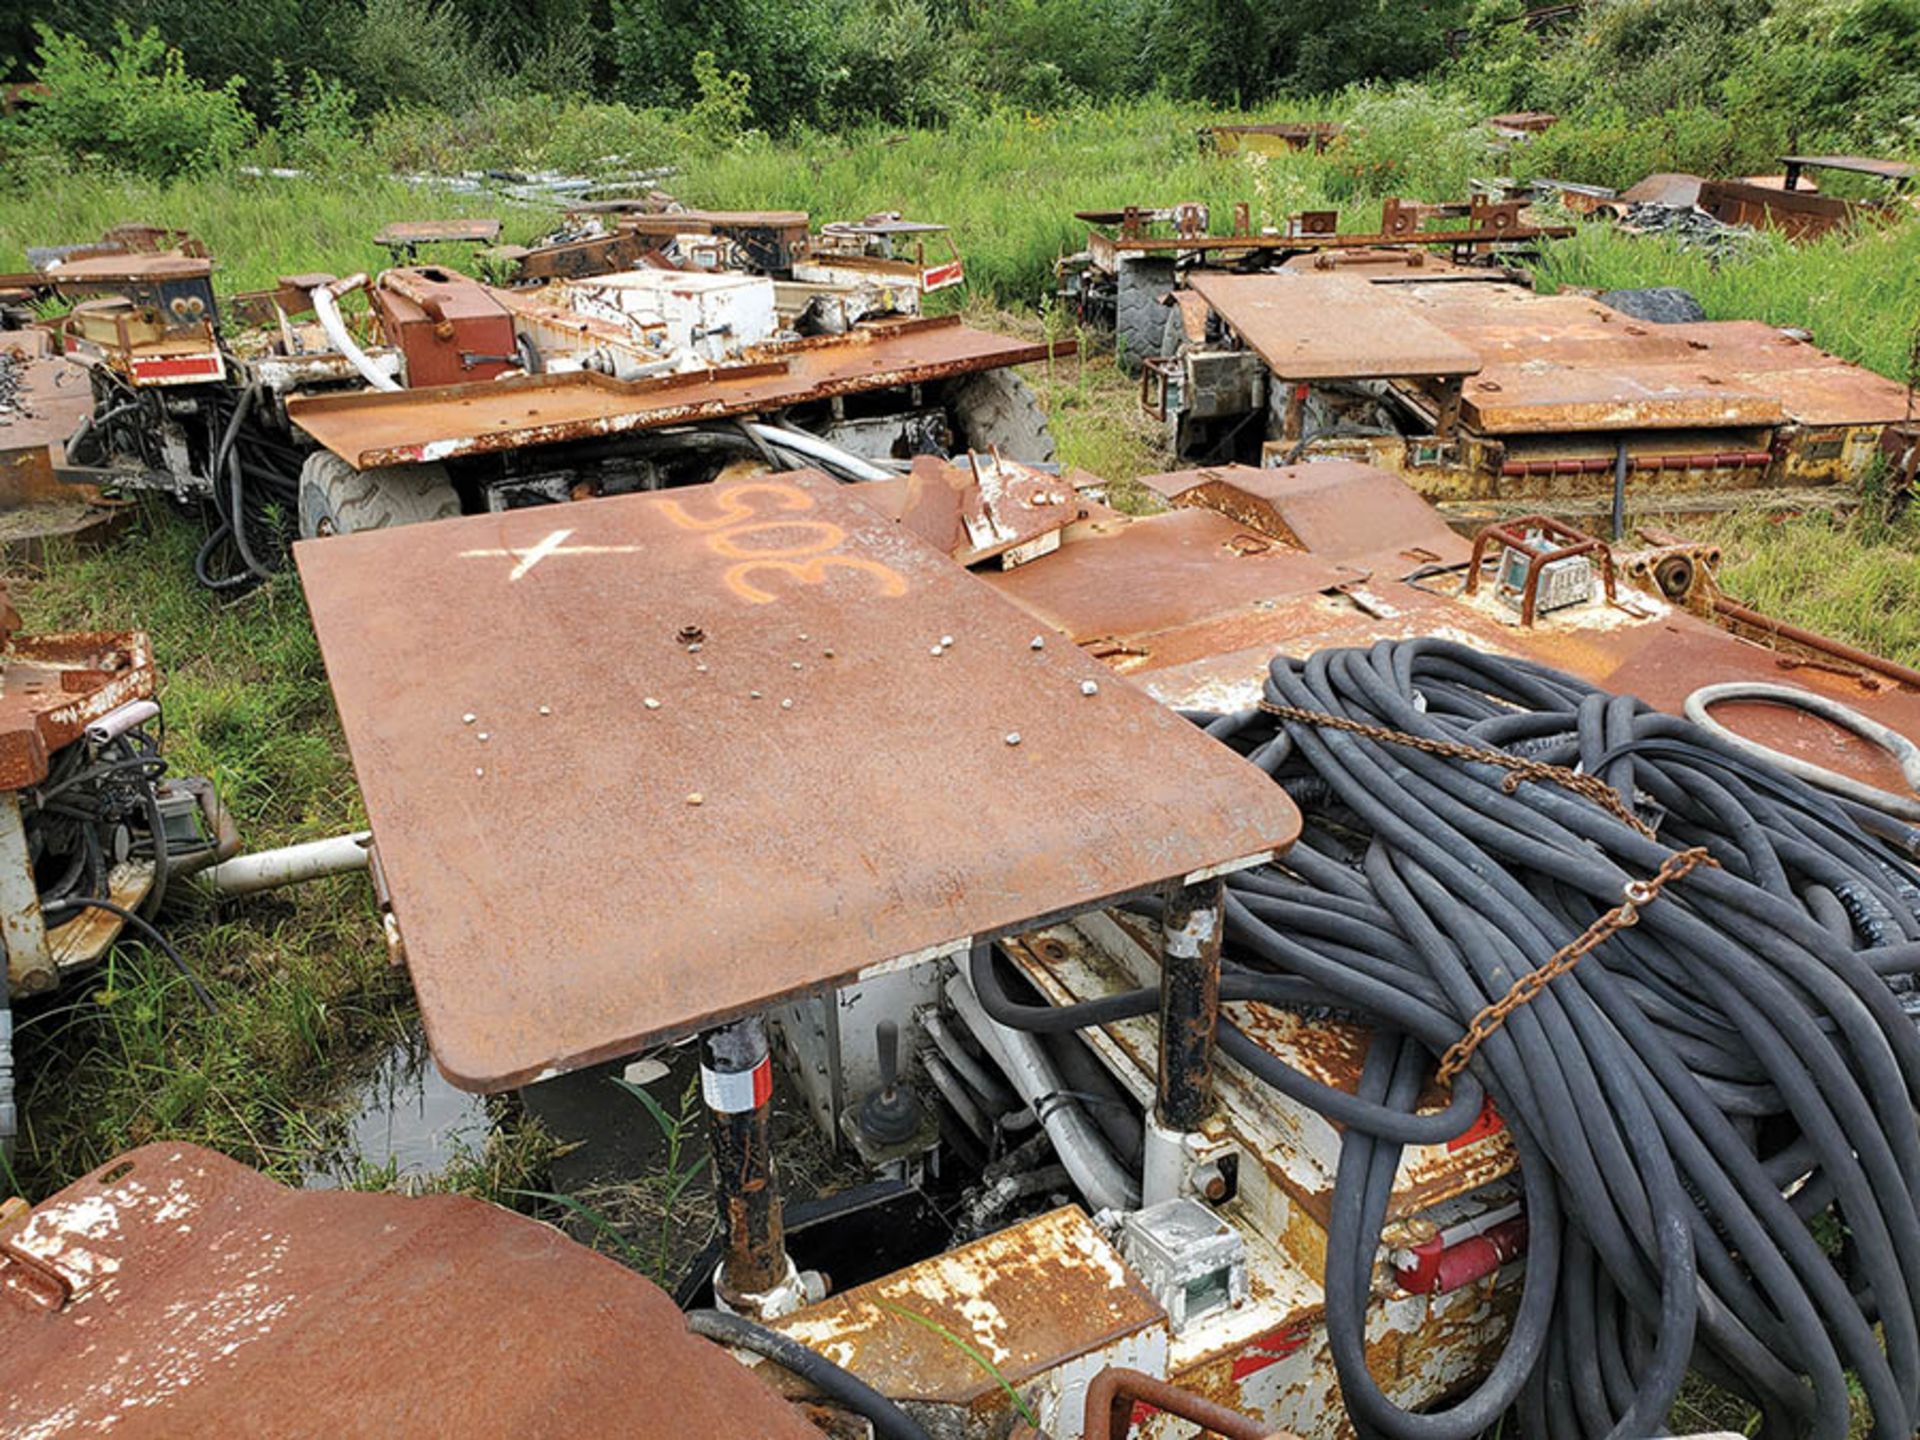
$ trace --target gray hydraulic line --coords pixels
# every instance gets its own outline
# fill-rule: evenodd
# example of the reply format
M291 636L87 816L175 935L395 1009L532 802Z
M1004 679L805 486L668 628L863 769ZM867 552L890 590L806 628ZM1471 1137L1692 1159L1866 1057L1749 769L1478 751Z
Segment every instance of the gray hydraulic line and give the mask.
M0 1161L11 1167L18 1126L12 1051L13 1021L7 984L0 980Z
M1033 1108L1076 1186L1092 1208L1131 1211L1140 1205L1140 1182L1120 1165L1081 1104L1063 1094L1064 1084L1034 1035L1012 1029L990 1019L974 992L963 968L948 981L946 994L963 1021L1008 1076L1018 1094Z
M1870 742L1893 757L1909 785L1920 792L1920 744L1836 700L1803 689L1764 682L1729 682L1701 687L1688 696L1684 706L1687 718L1742 752L1775 765L1811 785L1904 820L1920 822L1920 796L1902 796L1837 773L1806 760L1773 749L1730 730L1713 719L1710 712L1716 704L1739 701L1766 703L1799 709L1826 720Z
M823 465L853 480L867 482L894 478L892 473L817 436L794 428L747 420L744 427L750 435L780 449L786 450Z
M1012 1090L986 1066L966 1049L942 1016L935 1011L925 1014L923 1026L952 1070L964 1080L977 1097L999 1115L1016 1106Z
M992 1132L992 1125L980 1109L974 1094L938 1054L922 1056L922 1065L930 1081L970 1132L984 1144Z

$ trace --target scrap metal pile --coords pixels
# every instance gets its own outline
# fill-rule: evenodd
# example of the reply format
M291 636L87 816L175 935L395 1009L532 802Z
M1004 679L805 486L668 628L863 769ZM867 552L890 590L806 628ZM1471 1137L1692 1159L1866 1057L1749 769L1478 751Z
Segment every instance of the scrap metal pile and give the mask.
M1216 1433L1467 1440L1505 1422L1551 1439L1663 1434L1689 1372L1751 1406L1766 1436L1841 1440L1858 1394L1880 1440L1920 1427L1920 795L1920 675L1721 597L1714 549L1654 532L1626 550L1624 506L1777 481L1840 482L1883 444L1894 387L1766 326L1661 322L1690 296L1537 297L1497 263L1547 234L1514 202L1389 207L1358 249L1329 214L1215 236L1197 207L1097 216L1077 292L1139 342L1145 399L1204 467L1141 479L1156 513L1125 516L1053 460L1045 418L1009 368L1053 351L918 313L919 296L957 280L935 228L884 215L815 232L794 212L701 213L655 198L600 204L532 247L499 247L497 222L387 226L398 264L377 277L307 275L216 305L206 257L153 230L25 280L78 302L59 330L93 390L61 461L68 476L207 504L202 579L234 589L274 570L287 529L372 832L247 869L364 866L441 1072L458 1087L576 1108L622 1103L604 1070L642 1056L697 1082L713 1164L715 1240L664 1295L553 1234L460 1202L292 1196L190 1147L140 1150L30 1213L0 1209L0 1354L32 1356L33 1383L0 1394L0 1428L68 1424L141 1406L176 1431L217 1415L273 1420L321 1392L350 1429L434 1419L479 1433L525 1427L536 1402L636 1432L996 1440ZM161 782L145 639L105 635L8 650L0 763L0 914L14 995L43 994L156 908L169 880L238 848L206 789ZM813 1127L863 1183L786 1208L775 1106ZM488 246L491 285L417 257L442 243ZM667 1359L642 1381L609 1356L610 1322ZM1486 527L1431 498L1527 512ZM1565 523L1601 501L1615 545ZM474 1343L424 1343L430 1310ZM744 1376L694 1335L753 1357Z

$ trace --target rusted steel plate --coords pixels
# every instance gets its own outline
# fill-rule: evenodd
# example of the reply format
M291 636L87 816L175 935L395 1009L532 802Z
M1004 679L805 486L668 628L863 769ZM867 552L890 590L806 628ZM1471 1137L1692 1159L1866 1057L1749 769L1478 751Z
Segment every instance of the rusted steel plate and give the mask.
M1636 321L1593 300L1568 295L1541 296L1512 285L1466 286L1416 283L1397 288L1397 296L1485 359L1485 369L1462 387L1467 422L1486 433L1545 433L1633 428L1687 428L1774 425L1788 418L1807 426L1889 424L1905 415L1905 387L1761 322L1735 321L1658 324Z
M18 790L46 778L49 758L56 751L79 739L88 724L132 700L152 697L156 680L150 643L141 632L78 632L46 635L15 635L0 656L0 790Z
M1910 181L1920 170L1908 163L1879 158L1845 155L1790 155L1781 158L1781 164L1791 170L1808 168L1833 170L1872 176L1892 182Z
M1458 377L1473 374L1481 368L1480 356L1389 293L1348 275L1293 272L1277 275L1242 275L1197 271L1189 282L1281 379L1299 381L1344 378Z
M502 230L502 222L495 218L474 218L419 221L390 221L372 238L375 244L391 248L404 247L437 242L489 243L497 239Z
M31 450L49 451L48 447L62 446L92 409L91 391L86 367L58 356L39 355L12 362L19 373L20 389L10 409L0 413L0 457ZM73 493L48 477L49 494ZM22 499L40 497L21 495L6 497Z
M19 1438L94 1432L130 1437L220 1434L259 1436L438 1434L472 1437L602 1433L725 1440L744 1435L817 1440L821 1434L719 1347L689 1335L670 1299L642 1277L534 1222L472 1199L290 1190L198 1146L160 1144L135 1149L45 1201L21 1226L0 1234L0 1431Z
M1351 577L1327 559L1306 555L1208 509L1182 508L1144 523L1123 518L1083 527L1087 538L1033 564L988 578L996 589L1098 656L1138 647L1158 631L1180 627L1201 615L1259 615L1259 607L1306 589L1330 588Z
M1329 557L1344 557L1388 549L1426 552L1431 562L1464 560L1470 550L1465 540L1448 527L1435 510L1399 480L1371 466L1348 460L1327 460L1280 467L1225 466L1143 477L1140 482L1176 506L1208 508L1298 549Z
M1067 479L986 454L970 454L955 463L931 456L916 457L904 485L898 517L904 525L965 566L1001 557L1008 566L1027 561L1057 545L1060 531L1068 524L1087 517L1088 509Z
M767 349L753 358L767 362L629 383L590 373L524 377L414 391L291 397L289 417L314 440L359 468L429 461L746 414L858 392L916 383L1040 360L1063 351L1058 347L995 336L944 318L860 328L845 338Z
M1847 667L1767 648L1634 590L1623 592L1632 609L1598 606L1554 612L1529 629L1490 595L1471 601L1457 595L1458 577L1407 578L1429 561L1349 532L1346 549L1308 553L1279 544L1254 557L1226 548L1233 523L1192 508L1167 514L1072 528L1059 552L1016 571L988 576L995 588L1171 705L1227 710L1254 703L1268 662L1277 654L1304 655L1318 649L1432 635L1542 661L1679 715L1693 689L1727 680L1758 679L1801 686L1857 708L1904 734L1920 737L1920 692ZM1716 719L1762 743L1898 793L1907 791L1891 759L1838 727L1776 706L1729 705L1715 708ZM1162 569L1174 570L1178 582L1156 587L1150 579Z
M1462 392L1462 417L1474 430L1496 435L1660 429L1765 428L1786 418L1776 396L1716 376L1696 365L1557 364L1544 358L1529 365L1496 365L1466 383Z
M1032 648L1033 622L934 549L823 476L810 472L310 541L295 548L435 1055L448 1077L469 1089L498 1090L700 1028L861 971L1204 870L1252 863L1293 840L1299 816L1274 787L1250 786L1247 765L1125 686L1081 687L1109 673L1063 644Z
M1146 1350L1143 1359L1165 1361L1167 1316L1161 1306L1082 1210L1067 1205L858 1287L775 1322L777 1328L850 1370L892 1398L971 1411L1011 1409L1000 1379L1019 1389L1051 1370L1130 1341ZM927 1326L928 1321L961 1338L963 1345ZM991 1372L969 1353L969 1348L993 1362ZM1097 1361L1086 1367L1082 1383L1103 1366ZM960 1433L960 1424L941 1426L938 1433Z

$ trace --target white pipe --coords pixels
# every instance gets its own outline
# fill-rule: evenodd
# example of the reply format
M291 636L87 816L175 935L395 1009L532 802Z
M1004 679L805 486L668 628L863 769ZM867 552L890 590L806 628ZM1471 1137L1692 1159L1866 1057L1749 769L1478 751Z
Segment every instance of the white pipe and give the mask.
M368 868L371 831L362 831L320 840L236 856L204 872L219 895L236 896Z
M939 1055L929 1055L922 1058L922 1065L929 1079L976 1139L986 1143L991 1132L991 1126L966 1086Z
M149 698L126 703L85 727L86 740L96 745L105 744L159 716L161 707Z
M366 285L368 279L363 272L315 288L309 294L317 318L328 339L374 389L384 391L399 391L402 387L376 365L358 345L346 328L336 302L338 295Z
M747 421L746 426L749 432L768 444L832 466L860 481L877 481L895 478L893 474L821 438L800 430Z
M1061 1097L1064 1085L1035 1036L1000 1024L985 1013L962 968L947 982L946 993L960 1017L1007 1074L1016 1091L1034 1109L1075 1184L1094 1210L1132 1211L1140 1205L1140 1187L1113 1156L1102 1135L1078 1102Z

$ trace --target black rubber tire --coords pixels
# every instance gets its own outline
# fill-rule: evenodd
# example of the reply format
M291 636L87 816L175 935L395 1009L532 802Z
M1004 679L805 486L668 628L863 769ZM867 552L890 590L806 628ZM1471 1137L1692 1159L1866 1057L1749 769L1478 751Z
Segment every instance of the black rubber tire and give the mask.
M1119 262L1116 291L1116 345L1120 365L1130 373L1136 372L1144 358L1160 355L1167 322L1162 298L1174 288L1175 276L1173 261L1157 259L1126 259Z
M1055 447L1047 418L1030 386L1012 369L1002 368L972 374L956 383L947 400L955 431L956 446L982 451L993 450L1005 458L1028 464L1049 463L1055 458Z
M1599 296L1599 302L1632 318L1657 324L1690 323L1704 321L1707 317L1703 305L1688 291L1680 287L1665 286L1645 288L1612 290Z
M1176 304L1163 307L1165 315L1159 354L1163 359L1179 356L1188 343L1184 314L1180 306Z
M308 457L302 467L298 500L300 536L304 539L400 526L456 517L461 513L460 502L443 465L432 463L356 470L336 454L321 449Z

